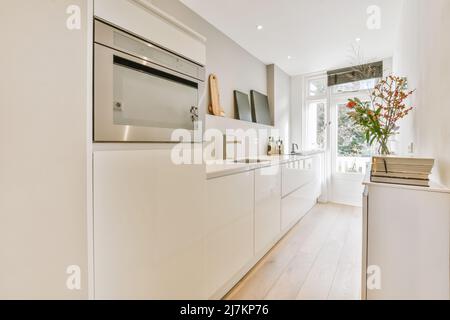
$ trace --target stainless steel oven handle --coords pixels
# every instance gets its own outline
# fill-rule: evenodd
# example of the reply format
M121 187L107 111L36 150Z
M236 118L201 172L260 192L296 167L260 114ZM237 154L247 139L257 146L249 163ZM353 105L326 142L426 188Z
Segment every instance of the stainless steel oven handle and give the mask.
M95 44L95 47L102 47L111 53L112 58L116 57L133 62L142 66L149 67L170 75L195 83L199 86L203 83L199 80L190 76L165 67L134 56L111 48L106 47L101 44Z

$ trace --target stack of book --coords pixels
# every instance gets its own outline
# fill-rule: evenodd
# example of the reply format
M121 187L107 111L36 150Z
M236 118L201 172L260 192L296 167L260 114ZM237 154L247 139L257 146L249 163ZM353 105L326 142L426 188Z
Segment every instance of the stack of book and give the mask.
M389 156L385 157L381 156L376 156L372 158L371 181L380 183L397 184L405 185L429 187L430 183L429 177L434 165L434 159L405 157L397 157Z

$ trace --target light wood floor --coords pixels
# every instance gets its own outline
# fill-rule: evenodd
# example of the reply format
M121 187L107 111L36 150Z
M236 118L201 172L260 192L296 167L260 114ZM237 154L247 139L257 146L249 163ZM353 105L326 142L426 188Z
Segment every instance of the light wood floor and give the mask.
M229 300L261 300L265 299L278 300L356 300L360 299L361 261L362 214L360 208L331 204L317 206L276 245L260 262L225 298Z

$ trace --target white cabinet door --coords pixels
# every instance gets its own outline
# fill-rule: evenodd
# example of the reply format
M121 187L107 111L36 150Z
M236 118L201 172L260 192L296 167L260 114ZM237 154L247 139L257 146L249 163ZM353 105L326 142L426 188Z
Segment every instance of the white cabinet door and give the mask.
M207 197L206 224L207 235L206 240L206 270L209 296L216 296L216 292L227 286L232 279L250 262L254 255L254 171L210 180L207 181Z
M155 12L151 10L154 6L150 4L147 9L135 1L123 0L95 0L94 5L94 12L95 16L107 21L112 24L117 26L161 46L186 57L203 65L206 65L206 49L205 40L201 35L185 26L180 23L172 17L167 15L161 11Z
M368 227L366 235L367 239L367 267L371 269L368 273L367 294L367 300L394 300L398 299L415 300L429 299L446 300L450 298L449 293L450 229L450 199L449 194L442 192L430 192L425 188L421 190L385 186L381 184L369 186L368 201Z
M176 166L170 161L170 150L145 150L141 151L108 151L96 152L94 156L94 223L95 269L95 299L206 299L204 271L204 200L205 170L203 166L186 165Z
M260 169L255 171L255 253L258 254L267 249L277 238L281 231L281 171L279 165Z
M321 160L320 156L315 156L304 160L301 160L299 164L294 163L285 165L283 168L283 197L281 207L281 227L282 231L286 231L289 229L302 218L313 208L321 194L321 188L322 180L320 167L321 165Z
M317 155L312 158L311 159L311 172L310 170L311 177L309 185L310 186L309 193L309 198L313 200L314 204L315 204L322 194L322 183L323 179L322 170L322 157L321 155Z

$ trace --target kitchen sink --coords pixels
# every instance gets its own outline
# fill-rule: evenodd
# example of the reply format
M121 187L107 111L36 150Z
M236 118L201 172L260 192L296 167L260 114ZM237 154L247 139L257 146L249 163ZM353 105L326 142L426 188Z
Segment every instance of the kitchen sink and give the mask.
M291 155L298 156L308 156L316 154L321 152L325 152L324 151L319 149L317 150L305 151L295 152L291 153Z
M236 160L233 162L240 164L253 164L269 162L269 160L253 159L244 159L240 160Z

